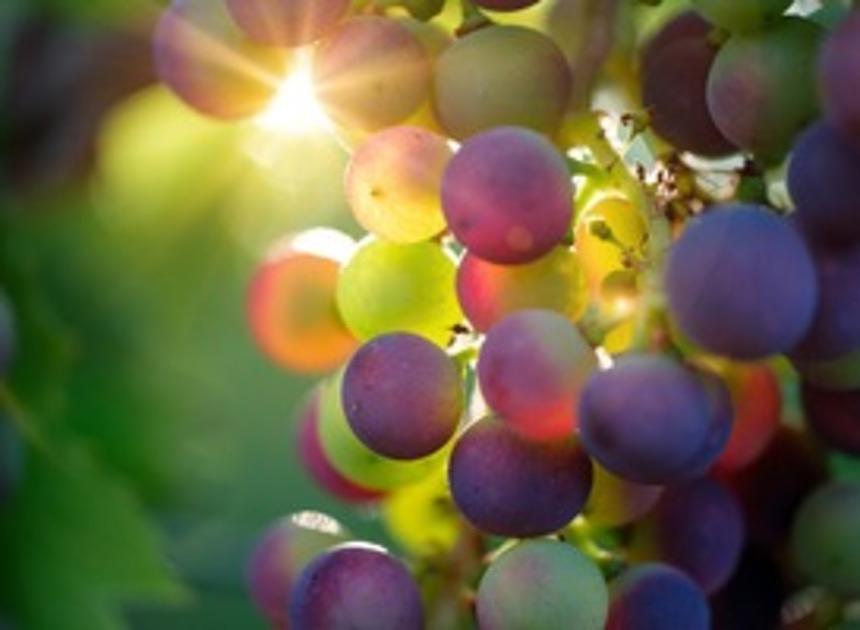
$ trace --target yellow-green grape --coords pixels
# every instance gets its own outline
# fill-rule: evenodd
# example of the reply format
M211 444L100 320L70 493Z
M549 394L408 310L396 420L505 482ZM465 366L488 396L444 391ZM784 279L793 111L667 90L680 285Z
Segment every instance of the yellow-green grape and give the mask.
M356 218L365 229L383 239L397 243L411 243L426 240L440 233L446 227L441 207L440 192L443 173L453 153L445 138L418 127L400 126L379 132L364 143L353 156L346 177L346 193L351 208Z
M611 527L626 525L639 519L655 506L662 492L662 487L631 482L614 475L601 466L595 463L593 469L593 483L591 492L583 514L590 522Z
M408 461L389 459L376 454L363 444L353 432L348 423L341 402L341 387L343 375L342 371L323 383L320 394L320 421L319 429L323 450L336 470L353 482L374 490L388 490L409 484L423 478L443 463L449 450L448 446L426 458Z
M585 273L588 285L593 295L600 296L603 281L613 272L625 269L625 251L638 252L646 234L646 227L640 214L631 202L623 198L615 196L607 196L587 208L578 221L575 233L576 248Z
M463 319L455 292L455 279L456 269L453 257L436 243L427 242L401 246L369 237L357 250L341 271L337 289L337 303L346 326L360 339L365 340L383 333L398 331L419 334L441 345L446 345L451 339L453 327Z
M390 494L381 505L382 516L386 527L392 536L409 552L419 556L423 556L446 552L454 547L461 529L461 520L448 490L443 466L420 481L398 489Z

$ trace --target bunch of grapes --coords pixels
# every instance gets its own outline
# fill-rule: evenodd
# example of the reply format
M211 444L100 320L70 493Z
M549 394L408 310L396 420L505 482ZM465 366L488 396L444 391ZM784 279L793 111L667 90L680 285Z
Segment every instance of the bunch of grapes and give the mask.
M658 2L620 0L172 0L154 33L155 57L161 77L187 104L208 115L234 120L262 112L295 60L310 55L315 94L352 159L343 179L349 207L367 235L358 242L326 226L286 236L260 265L249 286L248 322L261 351L288 371L321 375L294 428L297 454L318 485L345 502L371 508L383 521L403 558L371 542L353 542L343 526L316 511L287 516L263 536L249 564L250 593L273 627L300 630L374 629L595 630L828 627L850 622L860 590L860 484L830 479L826 456L860 456L860 15L839 3L789 9L789 0L691 0L672 11Z

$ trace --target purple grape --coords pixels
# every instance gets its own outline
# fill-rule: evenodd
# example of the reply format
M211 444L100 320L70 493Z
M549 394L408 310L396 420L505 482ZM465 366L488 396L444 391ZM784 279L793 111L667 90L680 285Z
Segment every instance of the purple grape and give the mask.
M723 45L712 66L707 85L708 108L718 129L729 141L767 161L777 161L788 151L796 134L816 117L815 65L823 29L813 22L796 17L781 18L766 29L748 34L735 34Z
M450 162L443 178L442 193L443 208L450 228L458 239L477 256L492 262L510 264L530 262L547 253L563 240L569 229L572 218L573 185L564 159L549 141L537 133L522 128L502 127L480 134L468 140Z
M568 524L584 506L590 492L592 481L592 463L572 437L549 442L535 442L526 439L495 417L487 417L473 424L460 438L454 448L449 464L449 481L453 499L464 516L478 528L492 534L511 537L539 536L553 532Z
M685 630L710 630L710 612L705 594L691 579L676 569L662 564L645 564L629 568L610 584L610 610L606 630L675 630L681 628Z
M417 584L403 563L378 546L364 543L347 543L322 554L304 569L293 589L289 610L290 627L294 630L424 630L423 607Z
M860 191L860 151L845 140L836 129L826 122L819 122L808 129L795 143L788 171L787 184L792 197L797 207L796 217L804 232L817 239L835 242L855 241L860 240Z
M708 594L714 593L729 580L737 565L745 539L743 516L737 501L729 491L717 482L708 478L702 478L667 488L657 505L648 518L636 527L631 552L634 557L665 562L685 572Z
M8 298L4 291L0 290L0 378L6 375L11 367L16 352L17 344L17 335L15 318L11 302Z
M580 432L583 443L589 454L610 471L628 480L645 484L663 484L694 476L709 465L716 454L711 446L720 423L715 420L713 399L696 374L669 358L658 355L630 355L621 358L612 368L594 374L585 386L579 402Z
M293 47L312 42L328 34L345 14L350 4L349 0L227 0L228 7L234 19L250 38L263 44Z
M285 625L287 620L287 608L292 588L301 571L318 555L337 544L345 542L348 534L336 521L318 512L302 512L280 520L267 530L257 544L247 565L247 579L250 592L258 609L275 625Z
M860 10L856 10L833 31L824 45L819 64L819 74L827 117L860 148L860 94L856 88L860 83Z
M860 391L829 391L804 383L802 387L802 395L807 425L827 446L852 455L860 456Z
M439 450L451 439L458 425L463 408L463 386L456 364L444 351L422 337L407 333L394 333L377 337L362 346L352 357L345 371L342 388L342 404L349 423L358 438L377 454L397 459L418 459Z
M700 475L705 473L723 452L727 445L732 432L735 414L735 410L730 392L724 381L713 373L699 370L698 376L708 398L710 413L710 424L707 437L701 449L695 459L701 462L700 467L696 472Z
M577 424L576 403L580 391L589 373L597 367L596 357L587 342L569 320L553 312L540 310L525 310L510 315L490 329L480 352L477 369L481 390L489 406L514 428L527 437L539 440L563 438L572 434Z
M860 274L860 245L849 248L839 249L813 244L812 252L818 279L818 298L813 320L805 335L791 352L791 358L806 362L832 360L860 349Z
M656 37L656 41L646 47L642 63L643 85L643 104L649 110L653 130L677 149L709 156L723 155L737 150L717 128L707 107L706 96L707 79L719 48L708 40L712 27L702 20L685 14L670 22Z
M817 292L815 269L806 245L789 222L760 207L739 204L716 207L691 223L672 250L668 261L666 283L671 313L684 333L706 350L738 359L756 359L788 351L800 341L812 322Z

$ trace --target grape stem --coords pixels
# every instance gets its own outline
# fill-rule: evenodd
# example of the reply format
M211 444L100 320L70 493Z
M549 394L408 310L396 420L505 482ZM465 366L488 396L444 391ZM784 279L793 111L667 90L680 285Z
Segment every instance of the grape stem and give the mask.
M464 36L481 28L492 25L493 21L482 12L479 9L472 0L460 0L461 11L462 17L460 25L455 30L455 34L459 37Z

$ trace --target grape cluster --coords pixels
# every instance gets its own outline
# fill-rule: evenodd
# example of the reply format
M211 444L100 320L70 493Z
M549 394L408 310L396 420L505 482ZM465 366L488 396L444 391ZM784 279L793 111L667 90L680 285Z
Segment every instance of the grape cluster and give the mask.
M352 542L343 527L321 514L305 512L278 522L262 537L249 564L250 593L273 627L301 630L461 628L492 630L695 630L711 628L832 627L851 618L851 600L860 596L860 483L830 479L827 457L860 454L860 11L787 14L789 0L689 0L675 12L657 2L594 0L466 0L456 5L439 0L172 0L154 34L155 58L162 79L179 97L204 114L227 119L248 118L266 107L288 69L309 55L315 94L351 159L343 181L345 198L366 235L358 241L327 227L288 236L261 262L250 283L246 313L260 351L286 370L322 377L300 413L294 443L308 474L329 494L378 514L407 561L370 542Z

